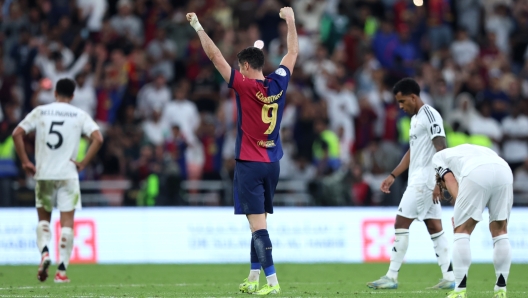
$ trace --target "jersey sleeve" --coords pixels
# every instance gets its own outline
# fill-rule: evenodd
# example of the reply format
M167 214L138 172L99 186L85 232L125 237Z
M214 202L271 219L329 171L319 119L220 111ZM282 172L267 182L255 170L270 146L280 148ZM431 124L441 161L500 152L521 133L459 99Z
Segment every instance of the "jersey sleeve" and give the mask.
M440 114L435 110L428 108L430 107L425 107L425 115L423 116L425 119L423 123L426 123L426 129L431 140L435 138L436 137L445 137L445 131L443 125L443 120Z
M245 78L239 71L233 68L231 70L231 74L230 79L228 85L228 87L234 89L234 90L238 90L242 84L244 82Z
M18 126L22 128L25 132L26 134L31 132L31 131L35 130L36 127L38 122L39 114L38 108L35 108L20 122Z
M282 65L280 65L274 72L269 75L268 74L268 78L272 79L276 82L277 82L281 89L285 91L286 91L290 78L291 72L290 74L290 70L286 67Z
M432 162L433 165L437 174L443 179L445 175L451 171L445 159L444 154L442 154L442 150L433 155Z
M93 132L99 130L99 127L91 117L87 114L85 114L85 118L82 129L82 133L86 136L90 137Z

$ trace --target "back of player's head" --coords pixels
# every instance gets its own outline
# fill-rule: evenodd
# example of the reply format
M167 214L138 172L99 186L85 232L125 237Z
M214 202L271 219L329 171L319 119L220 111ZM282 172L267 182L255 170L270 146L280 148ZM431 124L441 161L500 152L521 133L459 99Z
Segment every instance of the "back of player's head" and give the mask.
M242 64L246 61L248 63L250 67L256 70L261 70L264 64L264 54L262 50L256 47L248 47L243 50L237 54L237 57L240 64Z
M72 98L74 94L75 88L76 86L74 81L70 79L66 78L59 80L56 85L55 91L57 95L63 97L68 98Z
M419 96L420 94L420 87L418 83L415 80L411 78L404 78L396 83L393 88L393 94L396 95L401 92L401 95L414 95Z

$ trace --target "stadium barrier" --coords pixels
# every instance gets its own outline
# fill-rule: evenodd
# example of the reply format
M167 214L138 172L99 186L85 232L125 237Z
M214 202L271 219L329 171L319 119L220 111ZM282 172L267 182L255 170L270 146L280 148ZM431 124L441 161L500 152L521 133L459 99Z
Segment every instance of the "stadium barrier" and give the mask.
M251 238L247 221L244 216L234 216L232 208L226 207L138 208L86 208L76 213L74 246L71 263L249 263L249 246ZM388 262L392 245L395 208L323 208L307 207L301 208L279 207L269 217L269 229L274 248L274 261L279 262L342 262L347 263L370 262ZM38 264L40 259L35 241L37 217L34 208L1 208L0 213L0 264ZM513 259L517 263L528 262L528 208L517 208L512 211L509 229ZM436 259L431 241L424 224L417 222L411 226L410 246L406 256L406 262L436 263ZM482 223L477 226L471 239L472 257L475 262L492 262L492 242L487 224L488 218L486 214ZM52 257L56 261L58 254L57 246L60 230L57 211L52 218L52 241L50 249ZM453 237L451 222L452 208L444 208L443 219L444 228L449 240Z

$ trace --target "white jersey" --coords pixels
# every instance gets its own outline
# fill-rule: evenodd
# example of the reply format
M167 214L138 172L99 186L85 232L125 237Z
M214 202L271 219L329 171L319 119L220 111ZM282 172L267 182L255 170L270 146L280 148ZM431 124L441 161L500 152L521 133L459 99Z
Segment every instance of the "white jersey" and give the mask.
M464 144L451 148L445 149L435 154L432 161L433 166L436 171L441 177L450 171L454 174L455 178L460 179L466 176L468 176L471 171L479 166L489 164L499 164L509 168L507 162L497 155L493 150L477 145Z
M19 125L27 133L36 130L36 169L35 180L53 180L78 179L78 173L75 165L71 160L77 157L80 140L82 134L89 136L95 131L99 130L99 127L87 113L67 103L56 102L45 105L39 106L32 110Z
M417 114L411 118L410 139L410 161L408 185L424 185L433 190L435 183L435 173L431 163L432 158L436 151L431 140L436 137L445 137L445 132L443 126L443 121L441 116L435 109L425 103L420 109Z

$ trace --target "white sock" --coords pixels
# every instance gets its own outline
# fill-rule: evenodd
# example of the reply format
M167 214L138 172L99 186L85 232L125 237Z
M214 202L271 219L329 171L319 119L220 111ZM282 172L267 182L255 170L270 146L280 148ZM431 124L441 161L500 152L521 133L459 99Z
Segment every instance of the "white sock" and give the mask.
M466 289L467 277L468 272L471 262L470 238L470 234L456 233L454 234L453 255L453 266L456 285L455 292L461 291Z
M252 282L260 280L259 279L260 273L260 269L258 270L252 270L254 269L250 270L249 276L248 277L248 281Z
M278 284L277 276L275 272L274 274L272 274L268 276L266 276L267 282L268 285L272 287Z
M497 281L494 290L496 291L500 289L506 290L506 285L510 269L511 263L511 247L509 239L507 234L504 234L493 238L494 246L493 259L496 275Z
M409 239L409 229L395 229L395 239L393 248L391 252L390 264L389 269L386 275L387 276L396 280L397 280L399 270L401 266L408 247Z
M431 235L431 239L432 239L439 266L440 266L443 276L443 280L453 281L455 280L453 272L451 266L449 256L449 252L448 241L443 231L436 233Z
M65 268L64 270L66 269L69 263L70 258L73 246L73 239L74 237L72 228L67 227L63 227L61 230L61 234L59 246L59 252L60 258L58 264L59 262L59 267L60 269L60 264L63 263Z
M51 239L51 234L50 225L48 221L39 221L37 227L36 232L37 230L37 245L40 253L42 254L44 247L48 247L49 249L49 243Z

